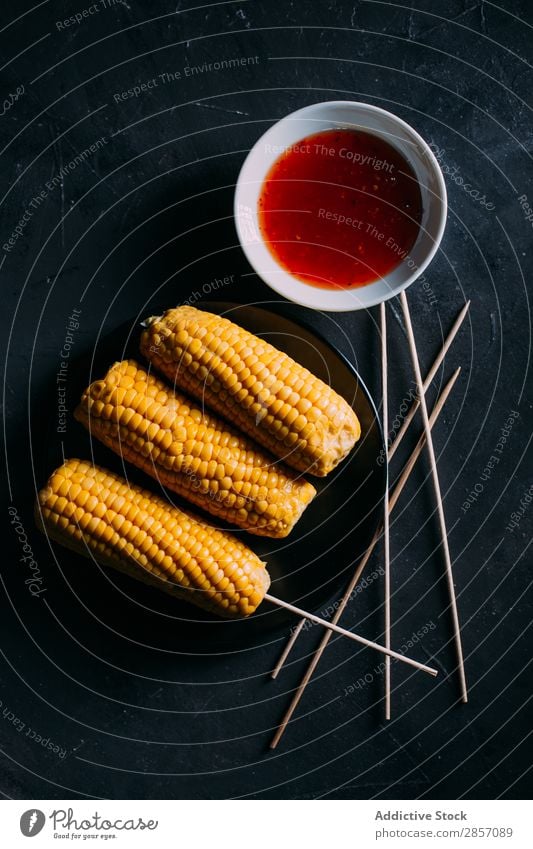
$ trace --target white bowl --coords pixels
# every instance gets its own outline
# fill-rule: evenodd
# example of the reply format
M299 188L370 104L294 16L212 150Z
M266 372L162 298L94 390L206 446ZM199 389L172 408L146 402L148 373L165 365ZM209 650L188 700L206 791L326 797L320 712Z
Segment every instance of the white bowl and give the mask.
M249 153L241 169L236 186L234 211L238 237L248 260L258 275L275 291L286 298L307 307L328 311L347 311L371 307L398 294L409 286L426 268L438 249L444 230L447 212L447 198L444 180L438 162L427 144L413 128L392 113L366 103L347 101L327 101L305 107L290 114L273 125L256 143ZM380 136L399 151L411 166L419 182L422 199L422 219L418 237L408 256L388 274L374 282L357 288L337 290L316 287L301 281L283 268L272 255L261 234L258 219L258 202L264 180L271 167L283 151L311 134L334 128L360 129Z

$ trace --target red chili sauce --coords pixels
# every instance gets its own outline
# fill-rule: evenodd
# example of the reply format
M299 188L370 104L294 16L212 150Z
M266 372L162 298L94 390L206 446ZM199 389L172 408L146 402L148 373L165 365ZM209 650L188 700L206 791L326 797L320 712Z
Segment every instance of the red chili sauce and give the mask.
M309 136L282 152L271 168L263 184L259 201L259 222L262 234L274 258L285 270L306 283L325 288L353 288L373 282L385 275L407 257L419 233L422 211L421 191L414 172L402 155L391 145L378 136L357 130L342 129L324 131Z

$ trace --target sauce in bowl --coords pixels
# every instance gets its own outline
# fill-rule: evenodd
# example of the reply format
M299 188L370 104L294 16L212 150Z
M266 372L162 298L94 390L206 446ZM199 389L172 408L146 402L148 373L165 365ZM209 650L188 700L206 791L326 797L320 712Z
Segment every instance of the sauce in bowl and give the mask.
M422 214L422 199L419 185L413 170L401 153L381 137L359 130L339 129L324 131L308 136L282 152L267 174L260 193L258 214L261 233L271 253L280 266L301 281L324 288L354 288L374 282L387 274L407 258L418 236Z

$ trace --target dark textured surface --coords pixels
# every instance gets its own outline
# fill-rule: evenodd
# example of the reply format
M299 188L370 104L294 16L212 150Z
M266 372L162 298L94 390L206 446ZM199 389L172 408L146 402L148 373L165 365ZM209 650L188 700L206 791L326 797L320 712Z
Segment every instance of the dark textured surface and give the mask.
M206 4L111 2L69 27L56 25L85 6L46 1L25 16L26 2L3 12L1 148L2 336L6 358L4 389L9 502L20 518L42 578L42 595L33 599L25 582L31 573L6 506L2 579L0 707L1 791L10 797L210 798L214 797L369 798L529 797L531 791L528 707L532 682L527 630L531 616L527 546L533 509L524 497L532 483L525 453L532 426L527 388L531 336L528 296L532 228L519 199L531 189L531 8L525 0L505 4L417 1L414 8L383 2L274 3L253 1ZM95 575L77 561L57 563L45 539L33 529L32 508L35 486L43 483L48 444L60 438L46 411L58 403L56 382L69 315L81 309L71 357L90 352L98 338L126 320L201 294L233 301L272 302L272 293L253 274L237 244L232 219L233 186L247 149L273 121L299 106L330 98L360 99L390 109L408 121L437 148L446 173L450 210L443 246L425 278L408 294L424 370L465 299L473 299L470 315L429 395L430 399L457 364L464 368L435 434L463 629L471 701L459 707L446 594L426 459L419 464L392 522L394 644L402 647L424 625L427 632L409 652L440 667L436 681L393 664L393 721L384 724L379 656L333 641L279 749L270 753L268 743L320 635L315 628L305 634L276 683L267 677L284 643L284 636L208 657L197 656L172 636L168 605L151 594L145 610L136 594L135 616L125 616L121 593L131 593L130 584ZM378 312L317 316L293 307L355 362L374 395L379 395ZM399 303L388 309L392 419L413 383ZM374 640L382 637L382 582L374 579L357 597L342 620ZM249 56L246 66L208 70L204 64ZM139 95L119 102L115 95L154 79L158 82ZM498 454L494 452L512 410L518 413ZM394 479L406 454L401 450L391 470ZM378 549L369 567L369 575L382 563ZM26 213L10 251L4 247ZM98 149L74 160L101 138ZM60 748L51 752L35 735Z

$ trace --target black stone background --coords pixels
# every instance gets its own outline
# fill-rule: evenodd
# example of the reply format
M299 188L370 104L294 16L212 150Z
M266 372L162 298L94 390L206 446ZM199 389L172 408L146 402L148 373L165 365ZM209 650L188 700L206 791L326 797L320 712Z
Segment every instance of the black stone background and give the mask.
M101 136L107 142L48 193L10 252L1 251L6 457L13 503L23 523L47 591L39 598L29 596L21 549L4 506L0 699L1 792L7 797L24 798L371 798L526 797L531 794L529 587L528 535L533 508L527 508L517 528L505 529L532 482L525 455L531 427L527 385L531 338L529 300L532 231L518 200L525 193L532 203L532 7L526 0L505 3L414 0L412 9L399 3L358 0L321 2L113 2L65 29L55 24L91 4L46 1L3 5L1 98L23 85L26 90L1 116L1 241L4 245L34 197L56 173ZM424 371L465 299L473 300L469 316L429 394L429 402L457 364L464 368L435 434L462 624L471 701L458 706L447 602L427 459L419 463L392 524L394 644L399 646L427 623L436 625L410 653L436 664L441 673L435 681L393 664L393 720L383 722L381 677L345 696L346 689L375 668L381 658L341 640L333 641L280 747L272 753L267 745L320 635L316 628L305 634L276 683L267 677L284 643L285 633L235 652L198 656L170 638L157 617L135 605L127 618L118 593L77 560L60 571L45 540L33 527L32 506L36 483L42 486L49 443L58 438L48 416L66 321L74 308L82 310L75 355L90 352L99 333L106 334L131 316L180 302L216 278L235 275L218 297L245 303L277 300L251 270L237 242L232 220L233 185L247 150L272 122L306 103L343 98L365 101L395 111L438 147L446 169L450 208L445 238L426 277L435 297L416 284L408 293ZM364 379L379 398L378 310L327 317L295 309L348 355L347 332ZM392 419L413 377L398 302L388 308ZM375 580L349 608L343 622L375 639L382 637L382 584ZM519 412L498 464L467 513L461 506L481 478L511 411ZM254 65L185 76L183 69L239 56L260 58ZM171 71L183 76L118 104L112 95ZM66 750L62 759L25 734L29 728ZM486 199L487 209L458 183L460 178ZM395 479L405 451L390 469ZM369 570L381 563L378 549Z

